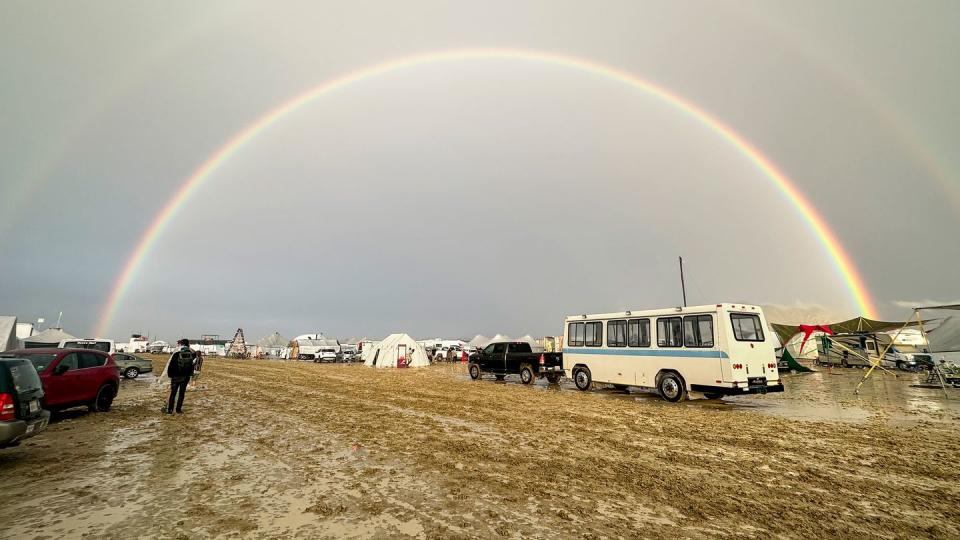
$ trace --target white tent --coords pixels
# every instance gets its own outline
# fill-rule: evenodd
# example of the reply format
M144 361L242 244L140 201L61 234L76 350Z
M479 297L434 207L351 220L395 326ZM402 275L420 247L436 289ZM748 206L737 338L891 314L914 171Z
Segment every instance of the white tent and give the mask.
M472 347L482 348L486 346L490 342L490 338L487 337L481 334L477 334L473 339L468 342L468 345Z
M17 323L17 318L14 316L0 316L0 352L19 348L19 342L16 335Z
M257 347L262 354L272 358L278 358L282 356L289 341L276 332L271 335L264 337L258 341Z
M65 340L76 339L76 337L56 328L50 328L23 340L24 348L42 348L57 347L60 342Z
M429 365L429 361L425 348L407 334L391 334L375 345L364 349L363 357L365 366L382 368L397 367L399 358L405 358L407 367L423 367Z
M491 342L503 342L514 341L513 339L506 335L498 334L497 335L493 337L490 341Z

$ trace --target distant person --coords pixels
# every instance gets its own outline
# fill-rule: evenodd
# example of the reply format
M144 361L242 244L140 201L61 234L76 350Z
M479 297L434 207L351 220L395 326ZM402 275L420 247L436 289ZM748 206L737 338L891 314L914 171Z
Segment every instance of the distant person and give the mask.
M186 389L196 366L197 354L189 348L189 339L184 338L177 341L180 348L173 353L169 361L167 374L171 382L170 394L166 410L166 414L173 414L176 397L176 413L182 413L182 407Z

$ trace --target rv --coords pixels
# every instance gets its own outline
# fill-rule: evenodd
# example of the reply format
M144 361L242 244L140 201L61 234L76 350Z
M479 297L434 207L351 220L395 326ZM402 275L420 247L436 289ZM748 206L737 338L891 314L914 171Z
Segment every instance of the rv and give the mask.
M727 395L753 394L784 391L778 372L772 337L766 334L767 324L760 306L734 304L716 305L568 316L565 320L566 342L563 347L564 372L580 390L588 390L593 382L610 384L621 389L633 386L655 389L666 401L677 402L689 397L718 398Z

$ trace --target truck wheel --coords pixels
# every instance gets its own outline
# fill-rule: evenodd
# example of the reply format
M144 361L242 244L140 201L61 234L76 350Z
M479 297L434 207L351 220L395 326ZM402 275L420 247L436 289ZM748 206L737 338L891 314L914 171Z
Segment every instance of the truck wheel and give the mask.
M681 377L675 373L667 372L661 376L658 386L658 390L662 398L669 402L678 402L686 398L686 391L684 383Z
M618 384L614 384L613 386L616 390L623 391L627 391L628 387L628 385Z
M559 384L561 377L559 374L551 373L546 376L549 384Z
M136 367L128 367L124 372L124 377L128 379L136 379L139 374L139 369Z
M99 389L93 401L88 406L90 412L108 412L112 406L112 402L116 393L113 386L110 384L103 384Z
M716 393L704 393L705 398L713 400L722 398L724 394Z
M479 380L481 377L481 370L477 364L471 364L469 367L469 372L471 379L475 380Z
M502 381L505 379L505 375L503 374L496 374L495 376L496 380L501 381Z
M534 381L535 377L531 367L528 365L524 365L520 371L520 377L522 384L527 385L531 384Z
M588 390L592 382L592 377L589 369L584 367L578 367L573 370L573 376L575 385L579 390L584 391Z

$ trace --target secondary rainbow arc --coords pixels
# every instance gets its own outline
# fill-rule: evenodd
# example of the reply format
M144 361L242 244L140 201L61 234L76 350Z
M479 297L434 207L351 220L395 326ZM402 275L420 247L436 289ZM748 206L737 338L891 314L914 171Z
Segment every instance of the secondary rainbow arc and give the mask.
M746 157L765 175L792 204L832 261L853 302L864 316L875 318L874 303L856 266L828 224L792 181L750 142L711 114L679 95L642 78L605 64L574 57L536 51L512 49L461 49L413 55L374 65L322 82L265 113L232 137L202 163L163 206L149 226L142 234L115 281L99 318L95 332L99 336L105 335L126 294L155 243L173 220L179 210L218 168L258 135L275 123L316 99L353 83L390 72L426 64L473 60L507 60L536 62L569 68L618 81L660 99L693 118L719 135Z

